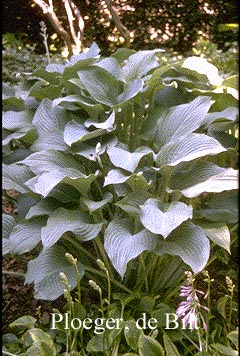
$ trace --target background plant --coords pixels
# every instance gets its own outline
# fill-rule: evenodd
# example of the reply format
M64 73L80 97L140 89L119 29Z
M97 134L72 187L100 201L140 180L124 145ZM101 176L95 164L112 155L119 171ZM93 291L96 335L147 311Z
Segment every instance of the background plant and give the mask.
M66 0L40 1L36 5L34 0L19 0L19 6L16 14L15 0L8 0L4 3L3 10L3 24L3 33L12 32L16 33L20 32L24 34L27 43L37 44L38 53L44 53L44 49L40 35L36 35L39 31L38 25L40 21L49 21L49 42L50 48L61 49L63 42L59 32L60 28L73 44L77 44L74 40L78 39L78 44L83 39L83 47L89 47L92 41L96 41L100 47L104 55L108 55L123 46L125 31L120 30L126 28L130 37L131 45L134 50L150 49L162 47L171 51L176 51L180 54L185 54L189 52L195 44L200 34L206 35L209 40L217 44L218 49L225 51L229 49L229 44L237 40L237 31L233 32L230 27L225 32L220 31L219 24L238 24L238 8L235 0L226 1L222 0L209 0L205 2L195 0L191 3L185 0L177 1L173 0L169 1L165 0L160 1L152 0L143 5L142 1L136 0L94 1L84 0L64 1ZM59 20L56 27L51 23L47 11L43 12L39 5L45 3L50 12L54 11ZM65 4L74 3L79 10L78 15L72 18L67 16ZM82 39L81 27L78 27L79 19L79 12L84 24L84 35ZM109 9L109 2L118 15L118 23ZM75 34L80 31L80 38L72 37L72 28L75 28Z

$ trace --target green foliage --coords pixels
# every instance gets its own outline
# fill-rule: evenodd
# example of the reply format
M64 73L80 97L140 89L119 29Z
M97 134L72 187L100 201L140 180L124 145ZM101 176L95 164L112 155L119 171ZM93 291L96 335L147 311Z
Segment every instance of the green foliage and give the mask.
M228 51L224 51L218 48L215 43L202 36L200 36L197 41L193 48L193 53L196 55L200 55L206 58L210 62L218 68L221 75L226 76L236 75L238 72L238 42L229 43L225 44L229 46Z
M217 68L201 57L191 57L171 65L161 62L161 50L134 52L123 48L108 58L100 58L98 46L94 43L86 53L74 56L64 64L54 63L36 71L15 87L3 84L3 152L4 156L3 173L3 188L18 190L19 215L15 221L5 218L7 232L4 237L5 252L12 254L22 254L33 250L36 256L28 265L25 283L34 283L36 298L54 300L64 292L59 276L59 272L64 272L74 288L77 284L76 270L64 256L65 252L70 252L80 261L78 266L80 276L95 267L95 259L100 256L107 266L111 279L121 288L139 289L146 288L146 292L155 293L162 289L156 282L163 271L167 270L171 264L181 270L186 263L196 274L207 265L212 243L230 251L230 238L229 227L236 223L237 190L238 186L236 159L237 153L237 93L233 79L223 80L218 74ZM213 195L207 204L202 206L201 195L206 192ZM176 272L169 276L169 288L180 275ZM231 200L232 209L226 209L226 202ZM103 278L99 278L97 282L104 286ZM89 260L89 248L93 257ZM220 202L223 197L224 207Z
M104 300L100 299L100 303L82 306L81 297L82 292L80 285L76 295L71 291L68 279L62 273L62 280L65 287L65 296L67 303L64 315L54 308L50 325L44 327L34 318L30 316L24 316L13 322L10 326L11 333L3 335L3 351L18 354L22 352L27 355L58 355L63 356L67 354L82 356L97 354L107 356L117 355L122 356L136 356L161 355L172 356L182 355L186 356L205 355L215 356L220 355L236 355L238 351L238 331L233 325L229 325L229 315L218 316L216 321L217 314L212 299L212 282L207 271L204 271L208 285L206 296L211 313L208 317L208 330L201 329L197 338L197 330L190 330L178 328L173 330L166 330L165 314L174 312L171 307L157 301L157 297L153 298L136 292L129 295L125 293L111 293ZM71 320L79 319L82 323L80 327L75 326L80 324L76 323L74 328L70 326ZM68 254L68 259L72 265L77 265L78 261ZM94 282L89 284L96 290L102 292L99 286ZM225 322L230 326L230 332L221 329ZM99 266L108 273L102 261L98 261ZM201 351L197 345L199 340L204 347ZM228 277L228 288L231 283ZM99 310L102 314L99 319ZM207 336L208 342L204 341ZM84 320L88 323L84 325Z
M18 83L22 80L24 80L25 76L42 67L43 69L46 65L46 60L44 55L37 54L35 49L36 45L25 45L23 39L13 33L4 33L2 41L3 46L2 57L2 81L9 83ZM52 55L52 56L56 62L62 61L61 55Z

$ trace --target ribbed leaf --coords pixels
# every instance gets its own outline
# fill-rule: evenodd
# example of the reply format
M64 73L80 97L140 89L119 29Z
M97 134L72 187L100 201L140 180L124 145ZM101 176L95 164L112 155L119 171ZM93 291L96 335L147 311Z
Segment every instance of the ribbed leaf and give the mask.
M129 175L120 169L114 169L109 171L106 177L105 176L104 186L106 186L110 184L116 185L121 184L127 182L127 184L131 187L133 191L138 190L147 190L149 187L148 183L141 172L136 173Z
M30 251L36 247L41 240L41 228L45 225L46 221L45 219L41 219L37 218L39 219L24 220L13 228L12 232L9 238L9 243L10 253L17 254L22 254Z
M185 68L195 71L201 74L205 74L208 78L210 84L218 86L221 85L221 84L223 80L221 76L219 75L217 67L210 63L204 58L203 57L191 56L193 57L188 57L183 63L182 67Z
M180 356L180 355L176 347L169 337L166 333L164 333L163 337L165 352L166 350L166 356Z
M2 216L2 237L6 239L8 239L15 224L15 220L13 216L6 214L3 213Z
M14 131L20 129L27 128L31 128L32 126L32 113L29 111L22 111L18 112L12 111L8 111L3 113L3 115L2 120L3 120L2 124L3 128L8 129L6 130Z
M30 219L33 217L42 216L47 215L48 216L53 213L53 211L57 209L59 206L59 202L58 204L57 200L51 198L48 198L40 200L37 204L36 204L30 208L26 216L26 219Z
M9 237L12 231L15 224L15 220L13 216L5 214L2 214L2 254L4 255L8 253L9 253Z
M230 253L230 241L231 243L230 237L230 233L229 229L226 224L220 222L214 223L208 223L200 221L196 223L201 226L205 233L208 238L217 245L225 249Z
M121 67L116 59L112 57L107 57L109 58L105 58L98 62L93 65L102 68L113 75L116 78L120 80L124 79L123 78L123 75Z
M98 129L103 129L109 132L113 131L115 127L114 122L115 124L115 112L112 112L106 121L102 122L97 122L90 119L86 120L84 123L84 125L88 128L92 126L93 126Z
M123 91L118 97L117 99L118 103L122 103L127 101L129 100L138 94L143 88L143 81L144 80L138 79L125 85L125 87Z
M215 121L221 119L223 119L231 122L236 120L238 115L238 111L236 107L231 107L231 106L220 112L211 112L207 114L203 122L204 125L208 126Z
M29 145L30 143L30 145L35 141L36 137L36 133L35 129L30 126L28 127L22 128L17 130L17 131L11 133L10 131L3 129L3 136L4 138L2 142L3 147L8 145L12 142L16 142L14 141L19 140L23 141Z
M115 77L107 71L101 68L96 66L91 66L93 67L85 69L78 71L78 75L81 81L86 89L95 100L100 103L104 104L108 106L114 106L117 102L117 98L122 91L122 83Z
M105 178L104 182L104 186L106 186L110 184L118 184L126 182L129 178L130 176L126 173L125 173L120 169L114 169L110 170Z
M136 257L145 250L149 250L153 251L157 243L157 239L155 235L146 230L144 230L134 235L131 232L132 227L127 219L114 219L108 226L105 232L105 239L104 246L107 253L114 267L117 271L123 278L127 267L127 263L131 260Z
M233 349L229 346L226 346L222 344L218 343L213 343L211 346L219 353L223 356L223 355L226 356L238 356L239 354L239 352L238 351Z
M142 330L137 328L136 325L136 321L130 320L129 319L126 323L124 330L124 334L126 339L127 344L129 345L132 350L137 351L138 347L138 340L141 334L143 334L143 332Z
M62 74L64 70L65 66L63 64L55 63L51 63L46 66L46 71L52 73L57 72L55 73L60 73Z
M233 224L237 222L239 218L239 213L238 190L233 190L218 194L213 197L209 203L208 208L196 211L196 217L203 217L210 221L223 222Z
M33 120L33 125L36 127L39 134L45 133L51 130L51 131L56 129L63 130L64 127L68 120L65 117L65 109L60 107L53 107L52 104L52 100L46 99L44 98L41 102L36 111Z
M110 160L116 167L124 169L130 172L134 173L141 159L145 156L150 153L152 153L152 150L146 147L139 148L138 151L132 152L132 153L120 147L112 147L107 150Z
M29 284L34 282L35 286L35 298L39 299L50 300L54 300L58 298L64 291L65 287L62 282L60 278L60 272L65 273L67 277L72 289L76 288L77 280L75 267L66 260L65 255L66 251L61 247L55 246L46 249L41 252L38 257L32 260L28 263L28 267L25 279L25 283ZM84 271L82 266L78 261L78 270L82 276Z
M182 191L183 195L187 197L194 197L204 192L212 192L216 193L228 190L238 189L238 171L231 168L227 168L229 169L224 169L224 171L223 172L209 178L209 179L202 183L200 183L196 185Z
M193 132L199 128L202 124L209 109L211 105L211 98L206 96L200 96L189 103L175 106L169 109L164 110L158 119L156 132L155 139L156 144L161 147L170 142L174 141L181 136L185 136Z
M204 192L221 192L225 190L230 190L238 188L238 171L231 168L223 168L216 165L210 162L204 161L197 161L193 162L188 162L180 164L173 170L170 180L168 192L172 192L174 190L180 190L184 196L189 197L195 197L199 195Z
M140 219L145 228L152 232L156 234L161 234L165 238L178 226L183 222L192 217L192 206L188 206L181 202L174 202L170 204L166 203L161 203L159 200L150 198L141 206L140 205L141 211Z
M108 193L104 194L103 199L100 201L94 201L87 198L83 198L83 202L88 208L90 213L91 213L103 208L104 207L109 203L111 203L113 199L113 195L111 193L107 192Z
M138 193L140 192L134 192L129 194L124 198L116 203L114 204L118 206L123 210L127 212L140 215L141 213L140 205L143 205L147 199L152 198L152 194L151 194L147 191L141 191L141 194Z
M45 172L50 172L54 169L67 168L73 168L81 171L82 167L79 161L71 154L65 154L65 153L52 150L44 151L34 153L19 163L29 166L32 171L36 174L39 174Z
M67 62L67 64L71 65L76 63L77 64L78 64L87 59L91 59L98 58L100 55L100 49L96 43L94 42L93 42L87 51L76 55L72 55L70 59Z
M139 356L164 356L165 354L164 350L160 343L156 340L153 337L142 334L141 334L139 338L139 343L138 341L139 347Z
M64 136L63 131L57 130L52 131L44 132L44 134L40 135L31 147L31 151L35 152L47 150L51 150L66 151L68 148L67 144L64 141Z
M46 332L40 329L35 328L31 328L31 329L27 331L25 336L28 341L32 343L32 345L27 351L25 355L26 356L36 356L34 355L43 356L56 356L57 354L53 341L50 335Z
M42 195L45 198L52 190L55 187L59 184L62 183L68 184L74 187L80 192L84 195L86 195L90 188L92 182L95 180L99 173L97 170L95 174L86 175L75 169L71 168L61 169L54 169L50 172L46 172L42 173L38 178L34 177L33 179L25 183L30 188L35 192Z
M222 83L222 86L230 87L235 89L238 90L239 88L239 78L238 74L231 76L224 79Z
M159 65L156 59L155 53L163 52L163 50L157 49L155 50L149 50L141 51L137 53L130 55L126 61L126 63L122 68L122 69L124 73L124 77L126 81L132 80L137 78L141 78L146 74L152 69L157 67Z
M59 208L53 212L47 221L47 225L42 228L42 242L45 247L50 247L56 243L61 237L64 233L70 231L74 233L81 242L81 240L85 241L90 240L96 237L102 228L102 223L96 224L92 223L91 220L82 215L81 210L67 210L63 208Z
M179 256L183 261L191 267L194 273L197 273L203 269L207 262L209 257L210 250L210 246L209 241L204 232L204 230L188 221L186 221L177 228L164 240L159 240L154 252L160 255L167 253L167 254Z
M78 143L82 142L101 136L106 133L104 129L97 129L93 131L89 131L83 124L79 123L74 120L71 120L66 126L64 132L64 141L70 146L74 143Z
M208 155L215 155L226 150L218 141L213 138L203 134L192 133L187 136L181 137L167 144L161 149L156 158L156 162L158 166L166 165L175 166L181 162L193 160L197 158L202 157Z
M21 193L25 193L27 190L25 183L27 181L31 178L33 177L33 175L31 171L28 167L18 165L13 163L14 164L8 165L3 164L3 180L2 185L3 189L13 189Z

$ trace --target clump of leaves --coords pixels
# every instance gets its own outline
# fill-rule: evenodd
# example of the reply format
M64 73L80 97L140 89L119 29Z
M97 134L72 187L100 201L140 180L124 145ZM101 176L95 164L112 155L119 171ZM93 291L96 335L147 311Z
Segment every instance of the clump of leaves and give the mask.
M78 260L79 275L96 273L96 258L101 258L104 262L115 287L126 290L143 289L150 293L155 293L169 285L181 274L187 264L195 274L202 270L208 262L211 246L215 244L230 252L230 235L229 228L237 223L237 137L236 133L238 106L236 77L221 79L216 68L201 57L190 57L185 60L171 64L161 62L158 55L162 50L142 51L137 52L122 48L108 58L101 58L98 46L94 43L87 52L73 56L64 64L50 64L44 69L39 69L15 87L3 83L3 151L4 155L3 176L3 188L18 190L18 217L4 215L4 253L19 254L34 251L37 256L29 262L25 283L34 283L36 298L54 300L62 294L64 289L59 276L60 271L65 273L73 289L77 284L76 268L65 258L65 252L72 253ZM98 283L103 283L98 272Z

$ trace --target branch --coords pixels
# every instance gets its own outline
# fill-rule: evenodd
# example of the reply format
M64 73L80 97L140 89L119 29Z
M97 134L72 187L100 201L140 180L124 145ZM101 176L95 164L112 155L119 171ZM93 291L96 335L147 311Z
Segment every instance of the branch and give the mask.
M82 42L83 36L84 22L80 12L78 8L74 3L72 0L61 0L64 4L67 13L70 30L74 43L75 43L77 52L80 53L82 50ZM77 34L74 27L74 21L77 20Z
M128 30L122 23L118 15L117 14L116 10L113 8L111 0L104 0L115 24L121 34L124 38L125 39L126 47L129 47L130 45L130 35Z
M66 45L68 49L69 55L70 56L73 54L72 45L71 39L69 35L65 30L61 24L58 18L53 9L52 1L50 1L50 5L48 5L45 1L41 0L31 0L40 7L45 15L46 15L50 23L54 29L62 38Z

